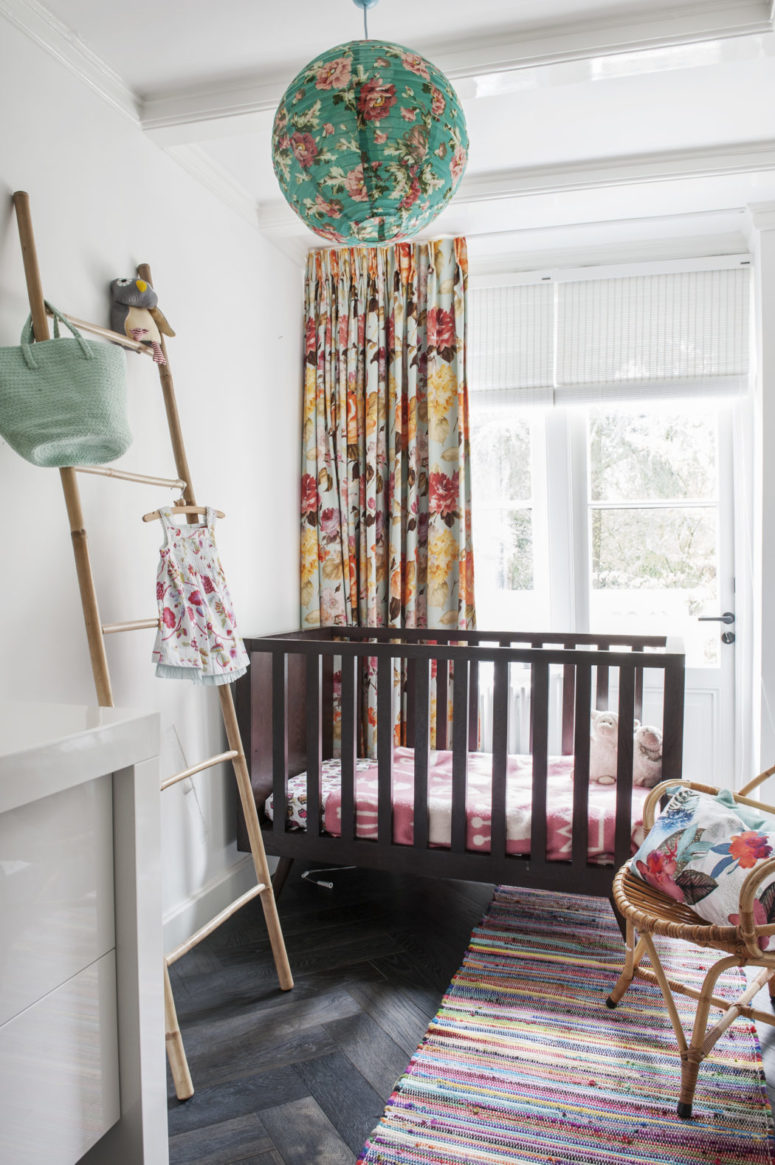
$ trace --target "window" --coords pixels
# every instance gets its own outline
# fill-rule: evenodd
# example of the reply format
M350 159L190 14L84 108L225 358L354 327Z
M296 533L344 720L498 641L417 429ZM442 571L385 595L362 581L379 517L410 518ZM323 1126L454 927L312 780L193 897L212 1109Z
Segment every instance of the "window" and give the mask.
M698 620L698 616L721 614L723 572L731 574L729 396L747 389L749 272L746 261L730 261L728 268L473 289L469 330L473 525L478 625L483 628L538 628L680 635L691 667L716 667L719 663L719 625Z

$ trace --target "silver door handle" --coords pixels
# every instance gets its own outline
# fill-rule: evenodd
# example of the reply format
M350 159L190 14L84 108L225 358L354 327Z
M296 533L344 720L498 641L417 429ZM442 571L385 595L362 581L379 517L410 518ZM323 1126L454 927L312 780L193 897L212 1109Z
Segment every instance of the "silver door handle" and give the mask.
M735 615L731 612L728 611L719 616L698 617L698 621L718 621L728 625L735 622Z

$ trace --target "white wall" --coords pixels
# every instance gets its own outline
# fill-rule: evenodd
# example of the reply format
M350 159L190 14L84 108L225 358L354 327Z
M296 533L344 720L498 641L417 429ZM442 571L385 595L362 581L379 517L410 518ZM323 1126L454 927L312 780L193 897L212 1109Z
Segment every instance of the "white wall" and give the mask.
M11 25L0 21L0 344L16 344L28 310L17 228L9 195L18 188L29 192L45 297L75 317L108 324L108 281L134 273L137 262L149 261L161 307L178 336L167 342L196 497L227 512L217 538L243 635L290 629L297 625L297 492L300 397L301 273L247 222L217 201L144 137L140 129ZM75 703L95 702L66 514L58 471L34 468L0 443L3 542L0 603L3 614L0 698ZM231 774L212 770L163 794L166 935L170 945L200 921L188 907L196 899L205 914L249 882L248 860L234 847L235 811ZM150 618L155 614L154 580L162 529L158 523L143 524L141 514L173 500L168 490L79 475L103 622ZM108 637L107 646L116 705L158 709L162 715L164 776L217 752L224 746L216 694L183 682L156 680L150 660L153 630ZM133 447L114 465L144 473L175 477L156 368L148 358L127 354Z

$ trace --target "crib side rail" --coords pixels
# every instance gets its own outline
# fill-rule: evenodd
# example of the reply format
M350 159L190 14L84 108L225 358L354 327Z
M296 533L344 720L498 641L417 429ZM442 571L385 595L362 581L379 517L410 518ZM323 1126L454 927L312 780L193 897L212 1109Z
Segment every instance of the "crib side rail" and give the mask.
M621 633L607 634L588 632L551 632L508 630L493 631L481 629L414 628L331 626L303 631L284 633L249 641L254 642L294 640L300 642L340 641L386 643L424 643L436 645L469 644L473 646L531 647L554 646L572 649L588 647L611 650L621 649L666 649L668 640L666 636Z
M599 652L594 689L596 709L609 708L609 669L605 652L626 651L650 653L664 651L668 642L665 636L627 634L571 633L525 631L500 631L414 628L348 627L315 628L270 637L274 640L310 642L335 641L455 646L541 649L555 647L570 651L589 649ZM561 686L563 706L562 727L562 753L569 754L573 751L574 695L574 671L571 667L564 669ZM436 696L435 734L439 747L447 747L447 686L443 681L448 675L449 663L441 656L437 664L439 672ZM472 696L471 711L478 709L478 696L481 686L478 660L472 656L469 680ZM635 682L635 714L640 720L643 710L643 671L638 669ZM408 662L407 691L411 697L413 679L413 664L411 658ZM469 722L469 739L477 740L477 726L472 715ZM410 721L414 706L410 698L407 702L407 716ZM408 735L412 735L410 722Z

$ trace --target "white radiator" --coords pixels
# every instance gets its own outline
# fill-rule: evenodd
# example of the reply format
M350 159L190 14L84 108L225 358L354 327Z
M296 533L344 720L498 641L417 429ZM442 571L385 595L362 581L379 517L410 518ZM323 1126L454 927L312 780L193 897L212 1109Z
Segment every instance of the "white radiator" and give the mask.
M530 752L530 669L511 666L509 678L507 750L510 754L519 753L526 754ZM481 664L479 676L479 713L480 735L479 750L487 752L492 751L493 717L493 678L491 666ZM549 683L549 735L548 750L549 754L557 755L561 754L562 696L562 675L560 671L551 669Z

